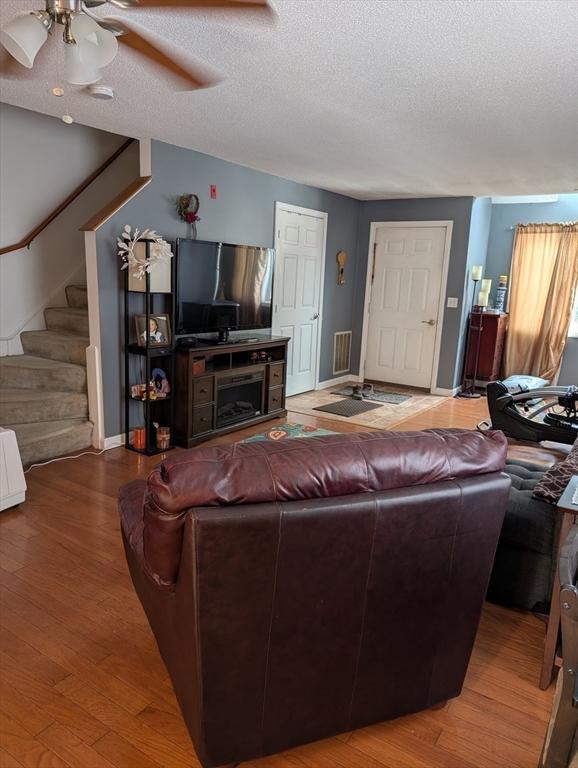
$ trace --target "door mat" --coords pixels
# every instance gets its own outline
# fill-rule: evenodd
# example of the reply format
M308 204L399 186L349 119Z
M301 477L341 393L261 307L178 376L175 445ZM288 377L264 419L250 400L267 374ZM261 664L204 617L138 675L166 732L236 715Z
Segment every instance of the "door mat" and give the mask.
M303 438L318 437L337 433L333 431L309 425L304 425L297 423L284 423L273 428L265 432L254 435L245 439L240 442L277 441L289 438Z
M412 396L393 392L389 392L375 388L371 394L363 394L364 400L391 404L399 404L411 399ZM353 394L353 387L349 386L346 386L332 392L332 394L351 397Z
M335 403L343 398L331 393L328 389L312 391L288 397L286 401L286 406L291 418L297 420L301 414L319 419L323 418L332 421L340 421L374 429L387 430L436 406L446 401L446 397L427 394L419 390L407 390L407 394L412 396L404 402L395 404L380 403L378 407L370 411L362 412L357 415L345 417L338 415L332 415L315 410L315 408Z
M346 399L313 408L316 411L320 411L349 418L381 407L380 404L350 399Z

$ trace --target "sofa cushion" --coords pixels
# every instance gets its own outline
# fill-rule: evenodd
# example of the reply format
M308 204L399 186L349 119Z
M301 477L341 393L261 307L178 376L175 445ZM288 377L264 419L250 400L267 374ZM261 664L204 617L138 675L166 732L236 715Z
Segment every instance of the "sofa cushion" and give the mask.
M545 472L543 477L534 489L534 496L538 498L556 505L573 475L578 474L578 441L577 439L568 455L564 460L557 463Z
M559 517L551 504L533 497L533 489L543 477L545 468L530 463L507 459L504 471L511 479L511 485L506 513L495 557L493 569L487 595L489 600L509 607L530 610L538 603L549 602L556 561L553 557L559 529Z
M555 527L556 513L549 505L533 496L534 487L542 480L545 471L537 469L535 470L507 460L504 472L510 476L512 483L510 490L508 505L500 539L500 544L506 543L512 547L536 552L550 556L553 548Z
M181 553L182 531L187 511L194 508L327 498L435 483L501 471L506 460L507 443L503 433L495 431L428 430L423 432L376 432L356 434L339 434L312 439L236 444L226 446L194 448L166 460L149 475L144 508L143 550L145 571L160 585L171 587L175 582Z

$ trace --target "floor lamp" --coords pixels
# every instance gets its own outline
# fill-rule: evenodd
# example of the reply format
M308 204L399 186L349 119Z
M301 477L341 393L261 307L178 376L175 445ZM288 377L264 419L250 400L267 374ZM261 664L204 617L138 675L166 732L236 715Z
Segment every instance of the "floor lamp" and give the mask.
M479 314L479 326L474 329L472 325L472 319L475 302L477 284L482 278L483 266L472 266L471 277L474 284L472 296L472 300L470 312L468 320L468 330L464 366L464 371L461 390L458 394L458 397L472 399L482 397L475 390L481 340L481 334L483 329L482 320L482 313ZM472 340L472 334L473 330L477 330L476 352L475 352L473 376L471 384L468 381L468 363Z

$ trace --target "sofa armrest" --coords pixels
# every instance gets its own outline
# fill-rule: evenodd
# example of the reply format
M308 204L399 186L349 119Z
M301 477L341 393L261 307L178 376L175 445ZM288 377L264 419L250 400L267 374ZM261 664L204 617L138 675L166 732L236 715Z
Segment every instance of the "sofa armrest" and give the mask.
M144 557L144 566L149 577L160 587L172 589L177 579L181 555L183 525L188 508L177 511L167 511L161 508L149 490L145 496L144 505L143 551Z

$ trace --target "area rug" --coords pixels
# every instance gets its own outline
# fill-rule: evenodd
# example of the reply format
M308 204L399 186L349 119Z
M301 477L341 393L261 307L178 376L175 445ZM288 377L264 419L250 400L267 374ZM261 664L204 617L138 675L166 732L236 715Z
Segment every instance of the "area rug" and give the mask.
M375 402L394 404L402 403L410 399L411 395L404 394L383 390L375 387L371 394L364 394L363 396L364 400ZM332 394L351 397L355 389L351 386L347 386L340 389L332 391Z
M327 390L312 391L287 398L286 405L287 410L291 412L321 418L378 429L391 429L404 421L445 402L447 398L430 394L417 390L407 390L408 399L403 402L394 404L386 403L381 404L376 408L361 414L347 417L331 414L325 415L315 408L337 402L343 398Z
M317 437L336 434L334 431L316 427L311 425L304 425L292 422L276 426L268 431L254 435L240 442L253 442L270 440L277 441L289 438L302 438Z
M326 412L331 414L350 418L381 407L380 404L351 399L343 399L329 404L317 406L312 410Z

